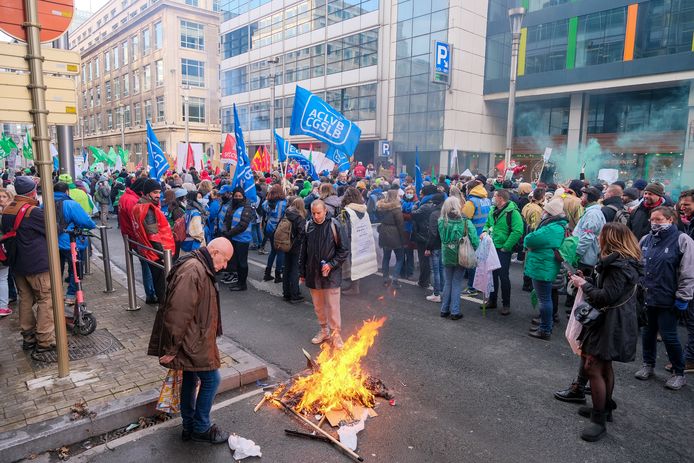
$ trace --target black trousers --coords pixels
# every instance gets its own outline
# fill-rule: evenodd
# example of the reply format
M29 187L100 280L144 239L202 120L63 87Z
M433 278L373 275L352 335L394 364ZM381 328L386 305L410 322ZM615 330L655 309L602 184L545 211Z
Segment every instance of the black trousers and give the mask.
M287 252L284 259L283 291L283 297L286 299L292 300L300 298L301 294L299 288L299 253Z
M164 304L166 295L166 276L164 270L155 265L150 262L146 262L149 268L152 275L155 293L160 304ZM158 262L163 264L163 261Z
M237 285L241 287L247 287L248 267L248 254L250 243L247 243L232 241L234 252L232 259L230 262L230 268L238 274L238 281Z
M429 286L431 273L430 257L425 256L426 247L426 243L417 243L417 249L419 264L419 268L420 272L419 274L418 285L421 287L426 288Z

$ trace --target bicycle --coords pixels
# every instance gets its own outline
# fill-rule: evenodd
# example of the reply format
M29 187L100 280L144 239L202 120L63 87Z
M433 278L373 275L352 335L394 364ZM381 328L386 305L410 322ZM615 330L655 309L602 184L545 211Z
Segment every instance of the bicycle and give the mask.
M94 332L96 328L97 324L96 318L87 308L81 283L80 275L82 271L78 272L78 263L77 236L96 237L88 230L75 229L66 231L70 238L70 247L71 261L69 264L72 268L75 284L77 288L75 296L75 301L73 315L72 317L66 316L66 326L75 334L86 336Z

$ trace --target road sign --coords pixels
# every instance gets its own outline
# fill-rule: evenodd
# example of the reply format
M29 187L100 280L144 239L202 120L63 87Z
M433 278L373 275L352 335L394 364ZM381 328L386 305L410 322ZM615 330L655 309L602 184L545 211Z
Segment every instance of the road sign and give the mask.
M432 64L432 82L437 83L442 83L450 85L452 48L450 44L445 42L434 40L436 41L432 41L432 51L433 55Z
M390 146L390 142L387 140L382 140L380 141L379 142L379 156L384 157L389 157L391 153Z
M37 0L38 10L38 22L41 26L40 35L40 41L44 43L53 41L63 35L70 25L73 17L74 7L74 0ZM22 24L26 21L26 17L24 5L24 0L2 0L0 3L0 30L18 40L27 42L26 31Z
M30 82L30 75L5 72L0 72L0 121L23 123L33 123L31 112L33 106L31 94L27 87ZM49 112L48 117L48 124L73 125L77 123L75 83L72 78L64 77L45 76L46 94L46 106Z
M44 73L54 74L75 75L79 73L80 56L78 52L51 48L42 48L42 54L44 58L43 67ZM28 63L25 58L27 52L27 48L25 44L16 44L0 42L0 68L16 71L29 71Z

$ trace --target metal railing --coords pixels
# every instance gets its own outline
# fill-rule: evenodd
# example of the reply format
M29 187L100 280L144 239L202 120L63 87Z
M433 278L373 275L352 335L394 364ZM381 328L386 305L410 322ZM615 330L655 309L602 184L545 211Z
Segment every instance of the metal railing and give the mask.
M108 239L107 230L113 228L109 226L99 225L98 227L100 234L100 240L102 244L102 256L105 278L105 282L106 288L103 292L108 293L114 292L112 279L111 268L110 253L108 243Z
M127 236L123 234L126 263L126 267L128 294L128 306L125 310L132 311L139 310L141 307L137 305L137 300L135 288L135 280L133 255L163 270L166 277L172 268L172 255L170 250L159 251L159 250L149 247L131 239ZM151 251L162 257L162 263L147 259L136 251L133 246Z

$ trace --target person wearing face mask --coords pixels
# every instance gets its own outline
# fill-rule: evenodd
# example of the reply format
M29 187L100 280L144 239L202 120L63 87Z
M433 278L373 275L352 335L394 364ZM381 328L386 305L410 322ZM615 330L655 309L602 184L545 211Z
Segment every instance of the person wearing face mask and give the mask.
M239 186L233 190L233 196L231 201L231 205L228 209L224 220L225 224L225 229L224 236L231 241L235 248L234 256L230 262L229 267L237 274L237 278L235 282L230 282L231 285L229 289L232 291L247 291L248 263L248 251L252 240L251 225L256 213L245 195L245 190Z
M158 181L150 178L146 180L143 186L143 195L132 209L134 239L144 246L163 252L168 249L173 255L176 249L171 228L167 219L160 208L161 185ZM142 256L148 260L147 264L152 275L156 295L159 303L165 300L166 290L166 276L163 269L154 264L163 265L163 256L142 246L138 251Z
M675 225L677 215L673 208L658 206L650 212L650 232L640 240L645 270L641 283L645 290L645 302L648 318L648 325L642 330L643 358L643 367L634 375L637 379L646 380L654 375L657 352L657 335L660 334L672 367L672 375L665 384L667 389L678 390L687 384L684 374L685 363L683 350L678 338L677 327L679 317L686 313L694 294L694 241L686 234L679 231Z
M650 183L645 188L643 192L643 198L640 204L632 212L628 222L628 226L639 240L650 232L650 225L649 221L651 213L656 207L663 206L671 206L666 201L664 197L665 195L663 185L656 183Z
M402 278L408 279L411 278L414 272L414 248L416 245L413 234L413 220L412 213L415 208L417 199L415 192L415 187L412 185L408 185L405 189L403 197L401 199L401 207L403 214L405 232L406 232L408 239L404 251L404 261L400 276ZM420 258L420 264L422 261Z

